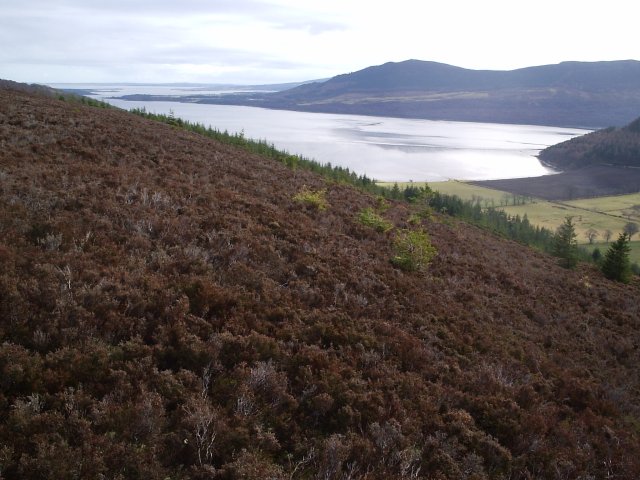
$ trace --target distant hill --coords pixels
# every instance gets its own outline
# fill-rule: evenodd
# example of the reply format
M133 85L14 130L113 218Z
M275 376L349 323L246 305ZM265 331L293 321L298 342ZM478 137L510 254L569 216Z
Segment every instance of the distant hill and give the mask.
M443 92L484 90L488 92L507 89L570 89L605 92L638 89L638 81L640 77L640 62L632 61L597 62L593 63L577 62L565 62L555 65L531 67L509 71L473 70L430 61L409 60L398 63L391 62L378 66L372 66L356 72L337 76L324 82L308 84L282 92L280 96L295 98L305 97L330 98L334 95L364 93L384 95L390 92L423 91L438 91Z
M572 170L588 166L599 165L630 167L640 167L640 117L624 127L620 128L611 127L593 132L549 147L540 152L539 159L557 169L564 170Z
M434 62L409 60L398 63L388 63L335 77L323 82L315 82L275 93L184 98L180 101L248 105L306 111L361 114L430 119L590 127L595 128L625 125L640 114L640 62L635 60L600 62L565 62L558 64L531 67L508 71L472 70ZM141 95L130 99L144 99ZM155 99L146 95L147 100Z
M623 285L606 280L595 267L581 264L575 272L558 267L556 259L415 204L387 202L349 186L182 128L176 118L166 125L113 108L93 108L68 97L43 95L0 85L0 465L2 480L97 479L264 480L344 479L363 480L429 479L640 478L640 315L640 284ZM405 249L422 250L425 231L438 253L424 272L404 271L392 263ZM325 210L309 200L309 193L326 200ZM389 228L373 228L376 217Z
M305 110L359 113L453 120L602 127L627 123L640 113L640 62L629 61L585 63L572 62L506 71L471 70L439 63L411 60L399 63L390 63L335 77L323 83L305 85L269 96L267 101Z
M4 79L0 79L0 89L10 90L23 92L34 93L46 96L54 96L60 93L54 89L44 85L36 84L27 84Z

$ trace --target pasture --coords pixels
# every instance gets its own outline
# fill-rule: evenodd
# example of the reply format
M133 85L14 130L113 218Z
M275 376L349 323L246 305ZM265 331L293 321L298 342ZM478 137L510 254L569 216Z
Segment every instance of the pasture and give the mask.
M605 239L607 230L611 231L610 242L616 240L626 224L631 221L640 224L640 193L564 201L549 201L536 198L518 196L511 193L454 180L449 181L427 183L430 188L443 194L456 195L462 199L480 203L484 208L493 207L501 208L510 215L526 216L532 224L554 231L562 224L567 216L571 216L575 225L578 243L591 248L599 247L604 255L609 246ZM631 243L631 260L640 263L640 239L638 234ZM590 247L587 232L592 229L598 232L594 244ZM423 182L412 182L416 186L425 186ZM411 183L398 183L401 189ZM381 183L381 185L392 187L394 183Z

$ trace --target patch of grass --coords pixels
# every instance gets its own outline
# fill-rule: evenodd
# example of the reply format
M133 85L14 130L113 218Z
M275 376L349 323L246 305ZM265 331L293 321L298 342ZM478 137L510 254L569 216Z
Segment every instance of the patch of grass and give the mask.
M587 210L591 210L611 215L624 217L629 221L640 221L640 193L633 194L592 198L564 202L568 205Z
M393 224L378 214L371 208L366 208L359 213L358 218L359 222L364 225L372 228L381 233L384 233L391 230L393 228Z
M426 231L422 230L399 230L394 242L395 254L392 259L392 263L399 268L406 271L424 271L437 253L436 249L431 243L430 237Z
M301 191L294 195L293 200L297 202L303 203L321 211L325 210L328 206L328 203L326 199L326 189L318 190L312 190L305 186L301 190Z

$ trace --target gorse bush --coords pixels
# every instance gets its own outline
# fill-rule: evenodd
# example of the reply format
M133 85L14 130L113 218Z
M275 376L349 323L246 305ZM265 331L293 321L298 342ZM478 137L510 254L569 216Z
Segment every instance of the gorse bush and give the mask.
M358 218L359 222L364 225L372 228L381 233L385 233L393 228L393 224L378 214L371 208L366 208L359 213Z
M319 210L324 210L328 207L328 203L326 199L326 190L323 189L314 191L305 186L304 186L302 190L295 195L294 194L293 200L297 202L303 203Z
M438 250L433 246L427 232L423 230L407 230L403 229L398 232L394 242L395 254L392 259L392 263L403 270L408 271L420 271L425 269L436 255Z

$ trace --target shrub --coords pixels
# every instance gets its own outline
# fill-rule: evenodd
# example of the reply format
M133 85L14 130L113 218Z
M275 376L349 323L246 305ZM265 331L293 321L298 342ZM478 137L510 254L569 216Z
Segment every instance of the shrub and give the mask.
M426 268L437 253L436 249L431 243L428 233L423 230L401 230L397 235L395 242L395 255L392 259L392 263L396 266L407 271L420 271Z
M318 190L314 191L305 186L297 194L292 197L294 201L303 203L308 205L319 210L324 210L328 207L328 203L326 199L326 189Z
M364 225L372 228L381 233L385 233L393 228L393 224L378 214L370 208L365 208L367 209L362 210L358 216L358 220Z
M413 225L418 225L424 220L428 220L432 219L432 211L430 207L425 208L411 214L408 219L407 222Z
M382 196L378 196L376 199L376 209L381 212L383 213L389 209L390 207L389 202Z

